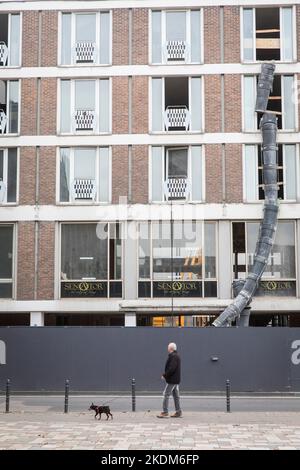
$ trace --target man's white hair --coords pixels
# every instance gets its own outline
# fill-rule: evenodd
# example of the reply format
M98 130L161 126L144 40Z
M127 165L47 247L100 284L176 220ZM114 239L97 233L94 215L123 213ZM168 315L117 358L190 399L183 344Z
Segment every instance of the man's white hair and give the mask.
M168 347L174 351L178 350L177 349L177 347L176 343L172 342L170 343L169 343Z

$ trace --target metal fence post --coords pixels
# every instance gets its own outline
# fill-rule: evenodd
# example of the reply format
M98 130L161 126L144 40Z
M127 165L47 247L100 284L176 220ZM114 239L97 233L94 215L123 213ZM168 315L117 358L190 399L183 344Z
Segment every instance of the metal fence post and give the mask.
M133 377L131 382L132 394L132 412L135 412L136 410L136 382L134 378Z
M10 379L7 379L6 386L6 413L9 413L10 411L10 385L11 387Z
M69 380L66 380L65 385L65 392L64 409L64 413L68 413L69 403Z
M230 381L228 378L226 381L226 407L228 414L231 410L230 395Z

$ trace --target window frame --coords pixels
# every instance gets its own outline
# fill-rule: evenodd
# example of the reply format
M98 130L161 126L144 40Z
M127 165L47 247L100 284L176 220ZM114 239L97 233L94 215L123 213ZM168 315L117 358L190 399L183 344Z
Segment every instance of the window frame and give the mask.
M271 7L279 9L280 35L280 60L273 60L273 62L278 63L293 63L297 61L297 37L296 10L295 5L278 6L274 5ZM282 42L282 9L285 8L289 8L289 6L292 10L293 35L292 39L293 47L293 55L292 60L283 60L282 57L283 53ZM258 6L251 7L251 3L249 6L240 6L240 45L241 43L240 52L240 56L241 62L246 64L257 63L262 63L265 61L257 60L256 57L256 46L254 47L253 54L254 60L245 60L244 55L244 40L243 13L244 9L253 9L253 41L254 46L256 45L256 21L255 10L261 8Z
M101 9L96 11L95 10L73 11L60 11L58 18L58 28L59 32L58 37L58 49L57 54L59 67L96 67L94 66L103 67L112 66L112 46L113 42L112 37L113 33L112 22L112 11L109 9ZM86 63L78 63L74 61L73 52L72 50L76 41L76 16L82 14L96 14L96 43L98 50L98 58L97 62L93 63L90 62ZM71 64L62 64L62 33L63 35L62 26L62 18L63 14L71 14ZM109 62L107 63L100 63L100 38L101 34L100 29L100 13L108 13L109 15Z
M206 192L205 183L205 147L203 144L187 145L176 146L160 145L150 145L148 153L148 172L149 176L148 193L148 200L150 204L170 204L170 201L166 199L163 189L163 185L166 180L166 174L165 170L167 163L167 155L168 149L176 150L181 149L187 149L187 157L188 175L187 179L190 186L190 194L186 199L172 200L172 204L205 203L205 196ZM158 147L162 148L163 155L162 162L162 171L163 179L161 183L162 188L161 192L162 198L160 201L152 199L152 182L153 178L152 173L152 150L154 147ZM201 171L202 175L201 188L202 197L201 200L193 199L192 194L193 194L192 173L192 147L201 147Z
M21 123L21 92L22 80L20 79L7 79L5 78L1 79L0 77L0 80L5 82L7 83L6 98L6 109L7 121L6 130L3 134L1 132L0 137L0 142L2 137L6 135L13 136L18 136L20 135ZM18 123L17 121L18 128L17 132L10 132L10 83L12 82L18 82ZM8 132L7 130L8 128L9 130Z
M108 226L107 249L107 279L96 279L91 282L107 282L107 297L97 297L94 299L88 297L84 300L93 301L106 301L109 299L119 301L125 298L124 266L125 262L124 249L124 225L122 222L118 221L94 222L96 221L65 221L59 223L58 237L59 239L58 262L58 277L57 275L58 283L58 296L59 300L69 301L68 300L73 301L77 299L75 296L69 298L61 296L61 283L70 281L71 282L84 282L84 279L71 279L65 280L61 279L62 267L62 225L88 225L92 224L95 225L95 231L98 223L105 225L106 223ZM110 243L109 243L111 231L111 226L114 224L119 224L120 229L121 245L121 275L120 279L110 279ZM110 282L120 282L122 286L122 297L110 297Z
M148 45L149 43L148 52L148 63L151 65L181 65L192 64L192 65L204 63L204 30L203 11L203 7L199 6L198 8L183 8L165 9L153 8L149 9L148 14ZM163 49L164 45L166 41L166 14L168 11L177 12L184 12L186 16L186 41L188 45L188 56L187 60L183 61L181 60L169 62L164 60ZM200 62L192 62L191 57L191 11L194 10L200 12ZM156 11L161 12L161 62L152 62L152 12Z
M8 166L8 152L9 148L0 146L0 151L3 151L3 170L4 176L3 181L6 187L4 202L0 202L0 207L5 205L6 206L14 206L19 204L19 183L20 171L19 173L20 165L20 148L18 147L12 147L10 148L15 148L17 151L17 157L16 178L16 201L11 202L7 202L7 188Z
M112 134L112 77L104 77L90 78L86 77L78 78L69 78L65 77L58 80L57 95L58 93L57 120L57 134L62 136L69 135L108 135ZM74 127L73 118L75 111L75 102L76 98L75 93L75 81L95 81L95 104L96 122L96 126L95 130L75 130ZM70 81L70 132L62 132L61 129L61 117L62 119L61 110L61 83L64 81ZM100 132L99 127L100 122L99 118L100 112L100 80L108 80L108 90L109 94L108 98L109 102L108 111L108 130L104 132Z
M72 146L63 146L57 147L56 160L56 166L57 170L56 175L56 204L61 205L106 205L111 204L112 200L112 147L108 145L109 146L82 146L84 145L76 147ZM70 152L70 182L74 176L74 171L72 176L72 167L74 169L74 161L75 150L81 148L85 149L87 148L91 148L95 149L95 160L96 178L95 178L97 189L97 196L95 200L72 200L69 194L69 201L60 201L60 167L61 149L68 148ZM103 201L99 201L100 175L100 148L108 148L109 164L109 201L105 202ZM73 160L73 164L72 165L71 160Z
M207 220L185 220L182 222L198 222L202 223L201 232L201 238L203 242L202 251L202 257L204 261L201 266L202 272L202 277L197 282L201 282L202 286L202 296L193 298L195 299L219 299L219 283L218 279L219 269L219 255L218 232L218 222L215 220ZM137 298L146 300L153 299L172 298L172 296L168 297L153 297L153 282L163 282L158 279L154 279L153 272L153 227L154 223L170 223L170 220L138 220L137 233L138 234L137 241L136 255L137 289L137 294L138 292L139 282L150 282L150 297L142 297L138 295ZM140 236L139 236L141 224L148 224L150 237L150 262L149 266L150 270L150 278L140 278L139 271L139 260ZM213 222L215 231L215 249L216 277L212 278L205 278L205 260L206 256L205 243L205 224L208 224ZM217 286L217 297L204 297L205 288L204 290L205 282L210 282L208 281L216 282ZM181 281L185 283L190 281Z
M12 12L2 12L3 14L7 14L8 16L8 45L7 43L8 51L8 56L7 65L3 66L4 65L0 66L0 71L3 67L3 69L14 68L21 68L22 66L22 43L23 43L22 39L23 25L23 12L21 11L14 11ZM19 45L18 64L16 65L11 65L10 49L11 39L11 16L13 16L14 15L18 15L19 17L20 28L19 29Z
M14 300L16 297L16 279L17 265L16 267L17 261L17 224L15 223L5 223L1 222L0 225L0 230L2 226L7 227L12 227L12 257L11 261L12 265L12 278L1 278L0 281L1 284L11 284L12 288L12 296L10 297L0 297L0 299L5 301L8 300Z

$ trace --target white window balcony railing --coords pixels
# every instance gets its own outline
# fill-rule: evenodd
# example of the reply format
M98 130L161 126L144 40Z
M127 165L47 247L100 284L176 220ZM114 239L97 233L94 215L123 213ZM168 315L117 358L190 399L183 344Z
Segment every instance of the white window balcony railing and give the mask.
M168 130L174 128L181 128L185 130L188 130L190 126L190 113L187 107L185 106L168 106L165 111L164 116L165 127L167 131Z
M95 130L96 122L96 114L94 110L90 110L86 109L88 110L78 110L75 112L74 119L74 126L76 131L93 131Z
M0 109L0 133L4 134L6 130L7 122L8 121L7 118L6 114L3 109Z
M183 176L178 176L174 177L170 177L165 180L164 185L164 193L167 200L187 200L189 196L190 190L190 185L187 177Z
M97 59L97 50L96 45L94 42L82 41L77 41L74 47L74 58L76 63L96 63Z
M167 41L164 48L165 62L174 61L187 61L188 49L186 41L178 41L174 40L172 41Z
M4 41L0 41L0 64L3 66L7 65L8 55L8 48Z
M72 196L73 200L92 200L94 201L96 197L96 181L92 179L74 179L73 183L72 184Z

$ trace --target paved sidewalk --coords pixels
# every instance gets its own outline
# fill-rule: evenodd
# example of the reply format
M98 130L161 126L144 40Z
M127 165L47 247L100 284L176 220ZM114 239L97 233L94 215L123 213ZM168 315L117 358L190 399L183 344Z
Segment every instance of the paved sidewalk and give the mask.
M300 449L300 413L243 413L187 412L182 419L175 420L171 419L158 420L154 412L121 413L116 411L113 422L102 417L102 421L94 420L92 413L70 413L66 415L59 413L22 413L18 412L8 414L0 413L0 449L83 449L134 450L143 449L150 450L189 449Z

